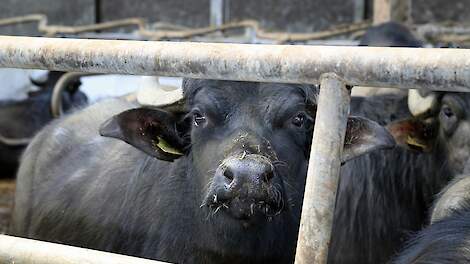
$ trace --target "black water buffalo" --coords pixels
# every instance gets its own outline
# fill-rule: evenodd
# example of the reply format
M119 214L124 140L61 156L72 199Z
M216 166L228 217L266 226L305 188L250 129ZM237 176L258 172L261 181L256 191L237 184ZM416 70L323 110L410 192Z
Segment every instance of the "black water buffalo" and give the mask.
M427 211L435 196L448 181L448 177L443 177L449 168L441 163L443 159L439 151L428 153L411 152L401 148L396 148L391 151L379 151L354 160L343 166L339 184L330 252L329 253L329 263L386 263L403 245L410 233L420 230L426 222ZM393 89L393 94L370 96L353 102L351 110L355 115L364 116L385 125L398 120L412 117L408 107L408 97L406 93L395 94L397 89ZM370 28L361 40L360 45L373 46L400 47L421 47L421 42L417 40L407 28L399 24L391 22L383 24Z
M30 92L27 99L19 101L0 101L0 158L1 176L10 175L14 175L18 165L20 156L33 136L46 124L53 119L51 112L51 102L52 90L58 79L62 76L63 72L49 72L46 80L42 82L31 81L39 87L39 91L34 92ZM62 97L62 106L65 111L77 106L86 104L87 100L87 96L78 90L80 82L73 82L67 88Z
M407 244L407 248L397 256L393 263L400 264L408 264L413 263L420 264L431 263L450 264L456 263L461 264L470 262L470 175L462 175L458 177L443 191L438 199L432 214L433 218L432 224L424 229L413 237Z
M388 127L398 144L417 150L427 152L422 154L410 152L397 148L390 152L380 151L352 161L343 168L343 174L340 181L333 234L331 263L385 263L404 246L403 242L429 223L428 215L436 196L455 175L470 172L470 120L469 116L470 94L462 93L437 93L433 92L411 102L419 105L431 98L430 107L419 116L389 123ZM434 210L435 217L440 214L447 215L446 210L453 201L444 195ZM385 111L393 114L395 119L406 116L406 102L402 101L402 111L390 109ZM354 168L361 167L375 173L361 175ZM431 238L434 231L446 225L440 223L437 227L431 227L427 237ZM433 251L434 244L429 244L427 250ZM400 108L400 104L392 103L395 107ZM363 113L370 118L375 119L369 114ZM452 239L450 232L446 239ZM454 187L449 193L456 192ZM404 261L402 263L416 263ZM417 263L431 263L423 261ZM353 169L348 170L352 165Z
M422 153L422 151L410 151L404 148L397 147L393 149L374 152L349 162L342 167L341 175L338 190L331 243L329 255L329 263L386 263L403 247L404 243L413 232L417 232L426 224L428 210L431 206L436 194L446 185L450 178L446 176L450 173L445 154L441 149L440 143L433 151ZM351 112L356 115L363 116L376 121L383 125L394 124L391 128L397 139L402 139L398 129L402 123L394 123L402 119L411 117L407 104L407 96L398 94L385 95L362 98L362 102L356 99L352 105ZM423 142L410 140L409 145L414 149L424 148Z
M398 140L401 144L411 141L416 142L427 148L430 144L445 156L442 161L450 170L444 177L455 175L462 175L455 178L442 192L434 206L431 216L431 225L418 234L409 244L408 248L397 258L396 263L468 263L470 259L469 249L470 243L470 186L470 178L468 174L470 170L470 119L468 110L470 106L470 94L460 93L434 93L434 99L438 106L422 116L408 121L404 121L392 126L394 133L399 135Z
M407 27L398 23L394 22L388 22L369 28L361 39L359 45L362 46L390 47L422 47L422 42L417 39L410 31Z
M292 263L296 242L318 91L315 86L203 80L184 80L184 101L160 108L139 108L129 103L116 100L99 103L50 125L40 132L26 151L19 171L14 212L10 234L179 263ZM348 126L348 136L343 154L354 153L358 154L393 145L393 140L388 132L376 123L363 118L351 117Z

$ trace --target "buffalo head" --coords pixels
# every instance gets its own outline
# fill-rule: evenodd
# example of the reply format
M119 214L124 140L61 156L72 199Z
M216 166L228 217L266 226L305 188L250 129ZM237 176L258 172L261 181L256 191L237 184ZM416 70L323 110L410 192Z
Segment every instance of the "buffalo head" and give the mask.
M443 163L446 163L453 174L458 174L470 169L470 119L468 110L470 105L470 94L464 93L410 91L408 100L410 112L415 116L409 119L400 121L389 125L389 128L399 144L420 151L431 151L443 157Z
M103 136L118 138L160 160L184 162L189 168L188 186L195 186L195 191L200 193L199 210L205 211L211 220L225 219L224 223L235 221L245 228L282 218L298 220L299 219L317 103L318 86L304 85L186 79L183 83L183 99L166 106L131 109L116 115L102 125L100 132ZM374 122L363 118L350 117L343 155L343 161L356 157L374 149L392 146L394 142L387 130Z

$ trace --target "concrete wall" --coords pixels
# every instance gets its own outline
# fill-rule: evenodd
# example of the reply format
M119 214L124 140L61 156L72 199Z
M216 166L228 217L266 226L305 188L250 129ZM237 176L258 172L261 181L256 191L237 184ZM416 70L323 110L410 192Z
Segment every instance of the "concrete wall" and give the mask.
M100 17L102 21L106 21L130 17L144 17L150 22L162 21L172 23L193 27L209 26L209 14L210 0L127 0L100 0Z
M49 23L67 25L80 25L94 23L95 19L95 0L1 0L0 18L5 18L34 13L40 13L48 15ZM0 27L0 34L15 35L38 35L36 23L31 23L25 24L4 27Z
M326 1L314 0L270 0L242 1L232 0L230 3L230 18L233 20L252 19L261 21L262 26L269 30L297 32L312 32L330 27L331 25L352 22L354 18L354 0L330 0Z
M149 22L162 21L194 27L200 27L209 25L209 12L210 0L72 0L2 0L0 11L0 18L3 18L33 13L45 13L52 24L76 25L93 23L98 20L106 21L135 16L147 18ZM354 3L361 0L230 0L229 3L231 20L254 19L259 20L263 26L269 30L299 32L309 32L324 29L336 24L351 22L354 17ZM467 20L470 12L470 0L412 0L413 9L412 16L415 23L421 23L452 20L463 21ZM0 34L21 35L38 35L35 24L16 26L0 27ZM364 0L367 4L367 15L370 16L371 4L372 0Z
M229 3L231 21L237 21L245 19L253 19L261 21L262 26L270 30L287 31L312 31L326 28L332 24L348 22L352 21L353 17L353 0L328 0L328 5L323 4L324 1L316 0L262 0L250 1L232 0ZM148 21L162 21L180 24L193 27L209 26L209 15L210 0L204 0L193 1L183 0L161 1L144 0L139 1L117 0L101 0L101 12L103 21L134 16L141 16L147 18Z
M440 22L449 21L466 22L466 23L470 22L470 0L412 0L412 16L414 23L419 23Z
M0 10L0 18L33 13L43 13L48 15L50 22L55 24L74 25L94 23L97 17L102 21L106 21L130 17L144 17L150 22L160 21L173 23L193 27L209 26L209 15L210 0L141 0L137 1L123 0L79 0L75 1L55 0L4 0L3 6ZM254 19L259 20L263 26L271 30L284 31L309 32L326 28L332 24L343 23L352 21L354 16L353 12L354 0L329 0L326 6L324 0L261 0L253 1L231 0L230 5L230 14L231 20ZM0 27L0 34L38 34L34 29L36 25L32 25L10 27ZM95 7L95 3L100 6Z

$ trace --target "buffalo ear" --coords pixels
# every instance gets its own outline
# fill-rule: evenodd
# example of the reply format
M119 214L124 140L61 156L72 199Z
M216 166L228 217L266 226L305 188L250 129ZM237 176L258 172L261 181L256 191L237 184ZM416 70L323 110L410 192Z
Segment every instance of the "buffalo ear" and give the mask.
M110 118L102 124L99 131L101 136L120 139L142 151L161 160L172 161L184 155L186 149L189 144L184 137L187 128L181 125L182 123L181 113L176 114L161 109L141 108L137 108L122 112Z
M435 140L437 135L437 121L430 118L426 120L418 118L413 117L413 118L406 119L394 122L388 125L387 127L394 138L398 145L412 150L416 150L422 152L428 152L432 150L435 144Z
M365 118L354 116L348 117L348 119L342 157L342 163L359 156L370 152L379 149L391 148L395 146L395 142L391 134L387 130L386 128L371 120Z

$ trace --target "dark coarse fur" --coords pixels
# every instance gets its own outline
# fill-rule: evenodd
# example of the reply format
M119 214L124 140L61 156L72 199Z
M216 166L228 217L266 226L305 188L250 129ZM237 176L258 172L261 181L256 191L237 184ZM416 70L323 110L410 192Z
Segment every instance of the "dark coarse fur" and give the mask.
M444 154L439 150L442 146L436 146L434 153L423 153L411 152L398 147L392 150L385 150L374 152L352 161L343 166L337 198L331 248L329 255L329 263L385 263L400 249L405 241L413 233L421 229L426 223L427 212L435 195L439 192L449 179L442 175L448 175ZM353 100L351 110L353 114L364 116L383 124L410 117L407 105L407 97L402 95L383 95Z
M414 232L421 229L426 222L426 215L434 197L449 179L441 177L446 173L445 159L439 150L440 146L436 146L435 152L425 154L408 151L398 147L390 151L386 150L374 152L350 162L343 167L338 191L333 230L331 249L329 255L329 263L385 263L401 248L405 240ZM403 95L385 95L366 98L352 102L351 111L355 115L365 116L382 124L410 117L407 102L407 97ZM405 26L391 22L371 27L362 38L360 42L360 46L412 47L420 47L421 43L417 40Z
M191 144L184 149L185 155L171 162L160 161L121 141L98 136L100 124L110 127L110 117L137 106L117 100L104 101L64 118L46 127L35 139L25 153L19 172L14 214L10 234L179 263L289 263L293 261L308 160L318 89L312 86L198 80L184 81L187 111L194 114L186 114L185 120L192 121L191 131L181 137L191 139ZM271 185L277 190L274 201L282 201L279 211L251 212L248 218L231 217L230 201L215 208L208 206L207 197L217 203L218 197L212 195L217 186L217 172L234 150L241 152L240 161L246 156L269 153L263 159L271 159L275 170ZM394 118L375 113L376 103L365 99L353 99L353 111L360 113L362 109L375 119L382 119L387 122ZM396 99L385 98L377 105L390 107L389 111L396 110ZM205 125L196 125L195 110L206 113ZM294 126L292 122L299 112L305 114L303 126ZM354 148L352 144L345 147L345 151ZM150 111L139 107L133 111ZM364 129L357 138L368 133ZM378 130L390 135L382 128ZM346 226L340 226L349 230L354 230Z
M398 264L450 264L457 264L470 263L470 200L468 197L461 203L459 208L446 217L439 220L420 232L411 240L407 244L407 248L395 259L393 263Z
M30 93L27 99L19 101L0 101L0 136L11 139L24 139L31 138L44 126L53 119L50 109L50 104L52 93L52 89L58 79L63 73L59 72L49 72L47 81L39 84L40 91ZM21 153L25 150L26 144L10 145L0 143L0 164L2 176L9 175L13 176L18 166ZM74 83L62 96L62 103L63 109L67 111L72 108L86 104L87 100L86 95L77 90L79 85Z
M97 136L98 126L111 116L134 106L120 101L110 101L95 105L45 128L27 149L19 175L15 211L11 233L18 235L121 253L182 263L257 263L288 263L292 261L299 218L309 142L297 142L302 146L301 156L289 154L290 150L280 144L285 149L277 152L280 160L302 160L300 164L290 163L290 170L297 168L300 179L279 182L290 196L284 199L289 211L283 218L275 217L262 227L248 227L252 232L247 232L231 219L226 218L222 223L211 216L214 212L200 209L202 195L194 190L201 189L194 160L199 164L207 163L211 156L198 154L178 159L171 163L159 161L122 142ZM430 199L441 187L441 179L435 176L441 168L434 156L419 155L397 148L391 151L380 151L347 163L342 170L330 258L330 263L383 263L398 249L408 233L419 229L423 224ZM405 95L384 95L371 98L353 98L351 108L353 114L366 116L383 124L408 116ZM235 93L227 95L234 103L256 95L255 88L232 87ZM204 85L197 82L184 92L190 98ZM210 148L209 139L197 137ZM222 105L230 106L230 102L218 98ZM310 90L299 86L304 96ZM197 148L199 141L191 144ZM222 148L219 143L212 148Z
M429 221L423 221L423 207L416 206L414 214L419 216L415 219L407 216L413 216L413 208L417 200L408 200L412 196L434 198L432 194L441 183L438 182L454 179L449 185L442 189L442 194L437 201L436 206L431 208L433 217L449 216L434 223L419 234L410 244L407 250L398 257L397 263L467 263L467 261L459 262L467 259L469 255L469 249L465 237L469 238L468 233L469 219L465 220L468 216L468 198L467 189L463 188L468 177L453 177L468 172L470 160L470 118L468 111L470 104L470 95L466 93L436 93L439 107L426 118L435 121L430 123L436 125L436 145L431 153L434 157L429 164L415 163L415 167L419 171L409 179L415 179L418 189L404 188L409 193L399 197L406 209L400 212L387 208L383 210L375 209L375 213L388 214L391 221L381 226L377 216L373 223L368 223L373 227L379 227L383 230L393 229L398 227L394 221L402 222L406 219L421 221L425 225ZM454 207L460 199L464 201L459 203L462 208L449 215L447 210ZM397 188L389 183L386 188ZM372 243L370 249L377 248ZM429 200L422 200L429 205ZM424 190L426 195L420 196ZM421 178L414 178L417 174ZM409 186L413 187L412 181Z
M201 205L208 184L204 179L208 171L201 172L200 167L205 164L217 163L223 158L221 140L230 138L228 125L214 139L210 129L203 133L193 131L191 151L173 162L160 161L121 141L98 136L99 126L112 115L137 106L117 100L108 100L92 106L60 120L46 127L35 139L26 151L18 175L17 195L11 234L178 263L288 263L292 259L296 240L307 160L308 146L311 133L301 135L281 129L265 137L278 138L287 144L273 144L279 159L289 164L280 163L275 181L284 191L285 208L281 215L273 217L261 225L242 225L221 211L217 213ZM269 113L268 105L276 110L300 98L316 100L312 87L299 86L291 90L278 85L259 89L255 84L244 84L233 82L233 86L218 95L217 106L227 110L233 106L241 110L227 112L235 127L247 125L254 129L250 134L263 133L262 126L256 126L260 121L252 118L269 118L245 112L259 104ZM184 93L192 99L197 90L206 89L203 82L195 82ZM231 102L243 102L252 106L238 107ZM213 82L210 88L217 92L218 83ZM201 92L202 99L214 102L212 97L205 98ZM284 174L288 166L291 174ZM261 97L265 99L261 103L256 99ZM261 123L266 125L267 119Z

